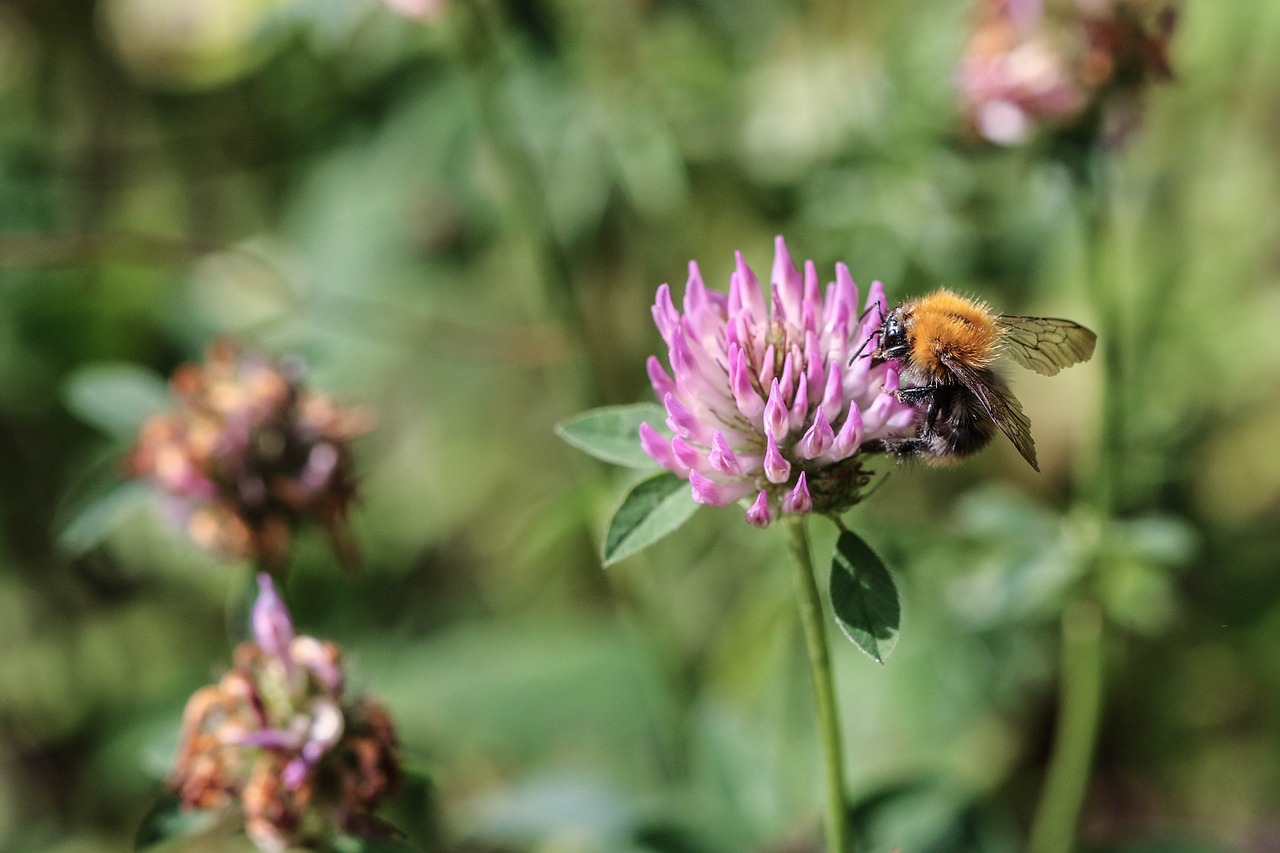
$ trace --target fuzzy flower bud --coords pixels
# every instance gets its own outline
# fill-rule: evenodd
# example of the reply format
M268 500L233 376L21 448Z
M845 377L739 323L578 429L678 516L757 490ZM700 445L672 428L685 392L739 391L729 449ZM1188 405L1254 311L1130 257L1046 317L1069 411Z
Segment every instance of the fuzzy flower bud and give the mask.
M356 493L349 441L370 428L370 418L363 412L338 408L327 398L303 389L297 366L243 353L225 341L211 346L205 366L185 365L174 372L170 383L176 405L172 410L153 416L144 424L129 463L133 475L153 480L172 500L192 539L206 549L221 555L256 558L271 566L283 565L294 530L306 520L323 526L343 564L353 565L359 561L346 524L346 514Z
M371 813L398 782L400 774L393 723L384 708L367 698L344 696L340 648L333 644L294 634L291 620L268 575L259 576L260 593L253 615L255 641L243 643L235 650L233 667L219 682L196 691L185 708L177 760L168 781L186 809L241 811L247 834L264 853L275 853L341 832L368 832L378 826Z
M837 280L822 291L815 266L808 262L801 274L780 237L776 239L771 288L767 296L740 254L726 294L706 289L693 264L681 313L665 283L658 291L652 316L668 348L669 374L655 357L648 360L649 377L665 408L674 439L663 439L652 425L641 426L640 439L646 453L660 465L689 480L695 501L720 506L737 501L751 502L745 517L754 526L765 527L782 513L837 512L855 504L868 481L862 440L912 433L916 411L895 398L885 386L893 368L889 364L869 365L870 359L848 360L865 344L885 312L883 289L873 284L865 306L871 319L861 322L857 289L843 265L837 267Z

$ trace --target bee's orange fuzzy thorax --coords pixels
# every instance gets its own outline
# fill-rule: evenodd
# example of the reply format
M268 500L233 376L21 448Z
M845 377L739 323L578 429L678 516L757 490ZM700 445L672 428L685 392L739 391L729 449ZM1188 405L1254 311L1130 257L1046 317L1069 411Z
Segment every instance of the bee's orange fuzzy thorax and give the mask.
M988 367L996 358L999 335L994 314L982 303L968 299L946 290L940 290L916 299L909 310L912 346L911 357L918 367L938 378L946 378L947 372L940 360L943 354L977 368Z

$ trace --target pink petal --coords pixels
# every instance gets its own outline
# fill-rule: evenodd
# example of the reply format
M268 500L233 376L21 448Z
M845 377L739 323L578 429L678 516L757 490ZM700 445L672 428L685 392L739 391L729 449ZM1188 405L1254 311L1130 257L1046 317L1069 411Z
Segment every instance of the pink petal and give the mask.
M799 429L808 418L808 396L806 383L801 382L796 392L792 406L789 412L789 429Z
M707 460L705 454L696 447L677 435L671 442L670 446L676 461L683 469L706 473Z
M774 319L786 319L798 326L801 319L801 305L803 294L803 280L790 255L783 238L779 235L775 240L775 255L771 279L775 296L775 304L780 305L782 310L780 316L775 309Z
M827 362L843 366L847 365L850 348L850 343L848 331L848 319L842 318L835 323L827 339L825 358ZM844 313L842 308L840 314Z
M721 304L717 302L717 297L723 300L722 294L713 294L707 291L697 264L692 260L689 265L689 274L684 299L685 318L694 336L701 340L716 335L724 323Z
M700 441L706 431L705 425L677 400L674 394L667 394L663 401L668 414L667 424L676 435L692 441Z
M901 407L887 417L882 427L883 434L894 434L906 432L915 425L918 414L914 408L901 403Z
M661 284L656 293L655 303L652 308L652 313L655 324L664 340L669 344L672 331L679 324L680 316L674 305L668 283Z
M712 469L722 474L738 477L743 476L744 472L740 461L720 430L716 430L713 434L711 448L708 461Z
M805 472L800 473L796 486L783 498L782 507L783 512L798 513L806 513L811 511L813 507L812 499L808 489Z
M749 369L745 355L740 349L730 355L730 380L732 393L738 408L747 419L753 423L764 410L765 402L752 384Z
M676 461L674 453L671 447L671 441L660 434L649 423L642 423L638 431L642 450L660 466L682 476L687 476L687 470Z
M779 382L775 379L771 385L769 396L764 408L764 431L773 438L784 439L789 431L789 413L782 396Z
M726 324L725 335L725 348L727 353L735 347L742 348L746 346L751 339L750 323L744 311L739 310L735 313L729 315L729 319Z
M836 436L821 408L815 411L814 422L800 441L798 451L801 457L807 459L814 459L828 452L834 444Z
M672 332L669 351L669 359L677 384L684 385L688 383L691 376L695 376L698 372L698 368L695 358L682 328L678 327Z
M803 298L800 315L801 322L800 327L807 331L814 331L817 327L823 305L818 276L815 263L811 260L806 260L804 271Z
M899 415L904 405L889 393L882 393L876 397L872 403L866 410L864 416L865 437L878 437L889 434L889 424L892 419L895 423L900 422ZM908 409L912 414L912 422L915 415L914 410Z
M712 480L695 471L691 471L689 478L692 490L693 499L700 504L716 506L725 506L745 497L756 487L748 481L736 481L728 483L719 483Z
M730 313L734 313L736 309L745 309L751 318L757 323L762 322L768 317L765 300L757 277L746 263L740 252L735 252L735 270L731 277L730 284L729 307Z
M276 590L270 575L261 572L257 577L259 593L252 609L252 625L256 643L268 656L284 662L287 668L291 668L292 662L289 650L295 635L294 628L288 610Z
M843 407L843 399L840 366L839 362L832 361L828 366L826 384L822 395L820 407L829 423L839 414Z
M821 350L817 335L812 332L807 332L804 348L803 361L805 380L808 386L808 397L814 400L819 399L822 393L826 376Z
M822 331L825 332L830 326L837 308L836 299L836 287L834 282L829 282L825 289L823 297L823 308L822 313L819 319L822 325Z
M863 439L864 429L862 414L856 403L851 401L846 419L837 435L831 452L835 461L846 458L856 451Z
M791 471L791 465L781 454L773 434L767 432L767 447L763 466L767 478L772 484L784 483L789 479Z
M676 389L676 383L668 374L657 357L652 355L645 361L650 381L656 396L659 400L663 400L669 394L673 393Z
M833 300L831 321L837 322L841 319L847 320L860 314L858 306L858 289L851 276L848 267L842 263L836 263L836 270L835 294Z
M794 390L795 359L792 352L788 351L784 359L782 373L780 379L780 389L784 398L791 398Z
M883 322L884 316L888 313L886 297L883 285L879 280L874 280L869 289L865 308L870 309L863 323L870 323L871 328L878 328Z
M762 529L768 526L773 519L773 514L769 504L768 495L765 490L761 490L752 505L747 511L746 516L747 521L754 526Z
M760 387L769 387L776 375L776 352L774 344L769 344L766 349L762 358L759 376L759 381Z
M688 276L684 299L684 310L686 315L694 314L706 307L708 303L706 288L696 261L691 260L688 265Z

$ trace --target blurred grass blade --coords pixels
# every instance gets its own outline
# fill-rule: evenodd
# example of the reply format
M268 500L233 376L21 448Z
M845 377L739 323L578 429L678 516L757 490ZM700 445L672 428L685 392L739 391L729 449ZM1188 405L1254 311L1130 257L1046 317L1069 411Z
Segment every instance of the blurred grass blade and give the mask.
M96 427L109 436L131 441L136 437L139 428L149 416L170 406L168 386L157 374L133 364L120 362L91 364L74 371L64 383L61 396L67 408L80 419Z
M657 464L641 449L638 432L641 423L647 422L661 433L668 433L665 424L666 412L657 404L635 404L594 409L580 414L559 423L555 428L556 433L569 444L597 458L612 464L641 469L652 468Z
M831 567L830 594L837 622L845 634L866 653L882 665L896 645L899 632L900 604L894 579L882 561L860 537L849 531L843 531L838 540Z
M603 549L604 566L609 566L639 551L676 530L694 514L699 505L692 500L687 481L670 472L664 471L639 481L631 488L610 520Z

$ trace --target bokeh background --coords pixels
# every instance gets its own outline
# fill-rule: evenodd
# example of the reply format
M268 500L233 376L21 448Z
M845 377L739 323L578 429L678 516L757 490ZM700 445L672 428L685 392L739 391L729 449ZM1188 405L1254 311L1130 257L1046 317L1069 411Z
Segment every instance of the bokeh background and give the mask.
M1104 304L1116 307L1094 361L1050 379L1019 371L1014 386L1033 422L1043 473L1035 475L1005 441L960 468L899 467L849 520L896 567L905 599L902 641L883 669L836 635L835 656L852 789L877 851L1018 851L1044 772L1055 708L1059 609L1086 582L1107 613L1106 701L1082 827L1089 850L1280 851L1280 11L1267 0L1185 3L1171 50L1177 79L1150 93L1145 124L1111 163L1105 227L1092 231L1070 172L1045 148L982 150L959 139L953 82L970 10L962 0L773 3L762 0L440 0L412 18L367 0L8 0L0 6L0 849L57 853L125 849L163 782L185 698L229 661L228 610L243 598L250 569L200 555L137 488L118 489L133 430L156 400L145 391L219 335L306 358L314 387L377 412L379 427L356 446L363 494L352 520L367 560L361 575L344 575L316 533L302 536L286 591L301 629L345 644L360 686L383 698L399 721L406 759L429 772L439 850L704 852L805 851L818 826L818 755L810 692L781 532L749 529L735 510L704 510L679 534L604 572L598 562L602 526L628 476L582 456L554 436L554 423L591 406L650 400L643 359L660 345L647 310L659 282L681 288L691 257L723 289L737 248L764 274L777 233L828 277L843 259L861 285L882 279L892 301L940 285L984 296L1007 312L1067 316L1097 327ZM819 524L817 553L828 553L834 529Z

